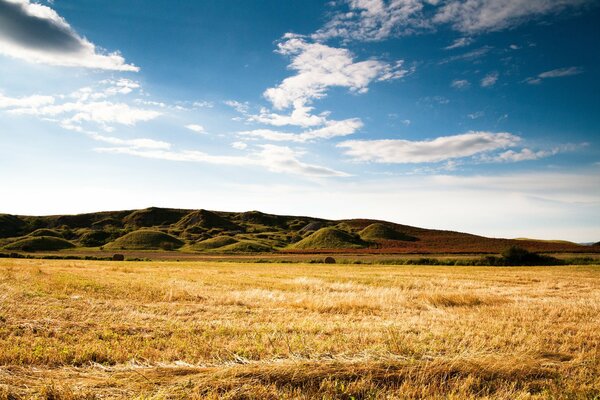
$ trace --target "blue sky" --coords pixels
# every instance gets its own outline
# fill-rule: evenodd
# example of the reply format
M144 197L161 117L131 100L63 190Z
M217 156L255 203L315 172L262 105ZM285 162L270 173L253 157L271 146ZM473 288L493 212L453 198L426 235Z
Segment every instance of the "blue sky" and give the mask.
M596 0L344 0L329 2L305 1L55 1L0 0L0 212L27 214L70 213L155 206L241 211L255 209L267 212L336 218L373 217L418 226L465 231L496 237L560 238L583 242L600 240L600 53L598 49L600 9Z

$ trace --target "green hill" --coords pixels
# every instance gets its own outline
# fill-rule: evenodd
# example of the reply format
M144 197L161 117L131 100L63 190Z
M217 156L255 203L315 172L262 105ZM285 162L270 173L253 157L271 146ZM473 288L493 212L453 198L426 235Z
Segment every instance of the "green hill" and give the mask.
M293 248L298 249L332 249L355 248L360 248L367 247L367 243L365 242L358 236L336 228L330 227L322 228L315 232L293 245Z
M40 228L28 234L28 236L45 236L62 237L62 234L54 230L45 228Z
M221 248L221 247L233 244L239 242L232 237L228 236L218 236L213 238L208 239L198 242L187 247L187 249L195 251L203 251Z
M9 244L4 247L7 250L23 251L27 252L40 251L50 251L61 250L76 247L73 243L61 238L50 236L37 236L35 237L27 237L16 241Z
M159 231L147 230L138 230L127 234L106 245L105 248L107 249L142 250L153 250L160 249L169 250L181 247L184 243L177 238L168 234Z
M247 241L243 240L223 247L218 248L218 252L235 253L256 253L271 252L275 250L272 247L258 242L252 241Z
M195 228L201 228L207 230L217 228L223 230L240 230L240 227L227 219L213 212L205 210L198 210L189 213L179 220L175 225L178 228L184 229Z
M335 250L345 249L373 253L418 253L422 254L441 253L498 253L511 246L517 245L534 252L552 252L575 253L600 252L600 245L585 246L563 241L516 240L510 239L490 238L459 232L419 228L380 220L364 219L329 220L304 216L274 215L257 211L235 212L150 207L137 210L108 211L71 215L32 216L0 214L0 247L26 239L24 238L59 236L79 246L127 250L179 249L183 251L209 251L254 252L288 250L307 253L330 249Z
M134 211L123 219L125 225L137 227L150 227L168 225L174 224L189 212L188 210L168 209L164 208L150 207L150 208Z
M398 231L391 226L386 224L380 223L373 223L365 228L359 232L361 238L368 241L386 240L409 241L413 241L417 240L417 238L404 233Z

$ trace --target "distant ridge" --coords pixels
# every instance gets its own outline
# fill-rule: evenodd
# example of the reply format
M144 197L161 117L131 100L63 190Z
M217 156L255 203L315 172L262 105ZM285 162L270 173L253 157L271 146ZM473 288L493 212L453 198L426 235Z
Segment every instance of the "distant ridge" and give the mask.
M465 233L421 228L384 221L367 219L329 220L304 216L294 216L267 214L259 211L231 212L150 207L145 209L101 212L71 215L33 216L0 214L0 249L24 251L51 251L59 249L75 248L116 250L125 249L194 252L250 253L271 252L308 253L348 252L397 254L405 253L498 253L511 246L519 246L536 252L600 252L598 244L587 246L559 240L553 241L529 239L505 239L489 238Z

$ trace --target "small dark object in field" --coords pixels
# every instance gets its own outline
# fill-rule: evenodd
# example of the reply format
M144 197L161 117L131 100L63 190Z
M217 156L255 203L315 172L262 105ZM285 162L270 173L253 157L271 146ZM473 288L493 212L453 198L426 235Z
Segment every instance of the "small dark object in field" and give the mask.
M113 261L124 261L125 257L123 254L114 254L112 258Z
M335 264L336 262L336 260L332 257L327 257L324 259L324 263L329 264Z

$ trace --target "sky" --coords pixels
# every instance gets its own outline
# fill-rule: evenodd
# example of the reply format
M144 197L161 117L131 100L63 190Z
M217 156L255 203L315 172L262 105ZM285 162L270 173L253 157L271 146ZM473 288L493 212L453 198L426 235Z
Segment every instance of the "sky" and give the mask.
M152 206L229 211L259 210L263 212L331 218L373 218L422 227L462 231L493 237L520 237L595 242L600 239L600 2L596 0L366 0L305 1L277 0L165 1L69 0L0 0L0 213L41 215L141 208Z

